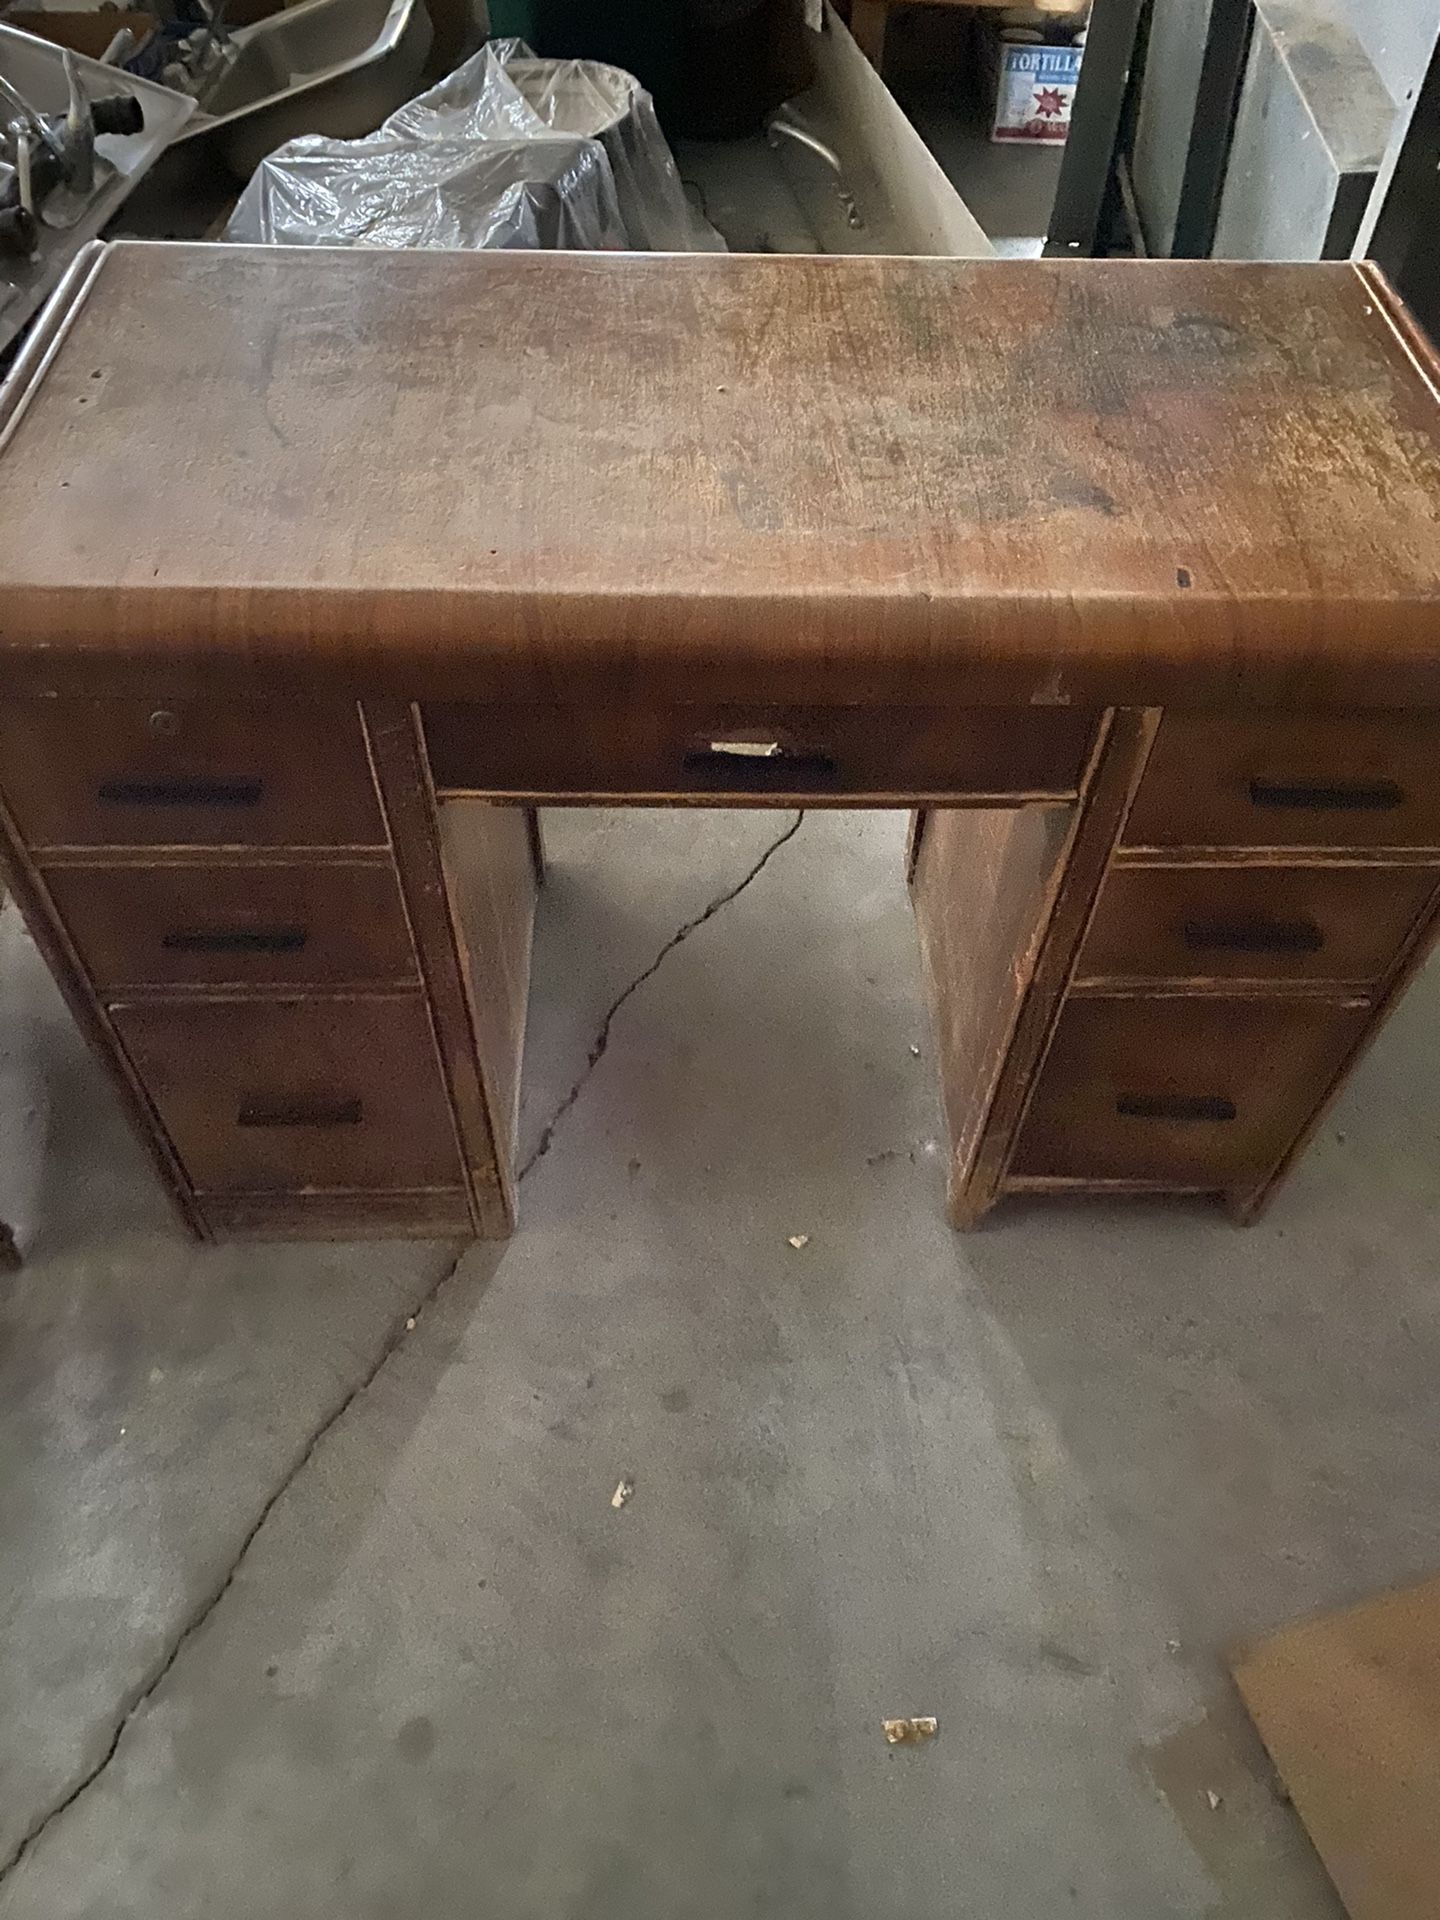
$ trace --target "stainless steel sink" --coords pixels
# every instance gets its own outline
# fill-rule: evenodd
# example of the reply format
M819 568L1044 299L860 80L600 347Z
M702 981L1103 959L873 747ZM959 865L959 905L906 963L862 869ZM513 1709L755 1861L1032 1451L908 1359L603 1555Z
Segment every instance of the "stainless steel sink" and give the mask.
M236 174L247 178L263 158L286 140L305 132L350 139L370 132L416 91L433 33L422 0L306 0L233 33L231 56L199 95L198 110L181 140L213 139Z

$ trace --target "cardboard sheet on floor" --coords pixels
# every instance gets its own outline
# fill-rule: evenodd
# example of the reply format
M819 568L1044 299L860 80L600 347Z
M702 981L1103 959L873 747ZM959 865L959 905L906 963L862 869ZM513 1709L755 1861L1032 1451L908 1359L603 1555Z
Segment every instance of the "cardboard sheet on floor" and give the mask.
M1433 1920L1440 1911L1440 1578L1296 1626L1231 1654L1232 1671L1248 1709L1352 1920Z

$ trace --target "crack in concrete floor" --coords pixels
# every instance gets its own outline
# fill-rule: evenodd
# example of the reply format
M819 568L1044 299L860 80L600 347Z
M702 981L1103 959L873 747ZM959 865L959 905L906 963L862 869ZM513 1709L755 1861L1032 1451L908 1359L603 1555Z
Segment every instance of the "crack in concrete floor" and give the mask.
M458 1271L470 1247L467 1241L413 1304L396 1316L378 1352L363 1374L343 1393L301 1447L243 1535L225 1573L190 1616L153 1671L121 1709L110 1736L97 1760L48 1808L32 1822L0 1866L0 1890L48 1831L104 1774L116 1756L127 1729L169 1676L187 1645L204 1626L233 1585L250 1550L274 1510L354 1403L363 1396ZM519 1171L517 1180L522 1182L551 1148L557 1128L575 1104L607 1051L613 1023L625 1004L649 981L677 948L752 885L777 853L798 833L806 815L801 809L740 879L684 924L661 947L651 962L620 991L605 1013L581 1071L541 1131L535 1147Z
M799 810L791 823L771 842L738 883L717 896L698 914L686 922L668 939L650 963L620 992L605 1014L581 1072L542 1130L535 1147L521 1168L517 1179L523 1180L550 1149L557 1128L574 1105L608 1048L612 1024L627 1001L654 976L666 959L694 933L746 890L758 877L778 851L797 834L804 819L804 810Z
M99 1757L66 1792L28 1827L0 1867L0 1890L55 1820L64 1814L104 1773L116 1755L127 1728L165 1680L190 1640L200 1631L233 1584L250 1549L273 1511L312 1459L327 1436L376 1379L379 1373L458 1269L469 1247L467 1242L414 1302L396 1315L377 1354L365 1371L340 1397L303 1444L245 1532L224 1575L191 1614L152 1672L122 1709L107 1744Z

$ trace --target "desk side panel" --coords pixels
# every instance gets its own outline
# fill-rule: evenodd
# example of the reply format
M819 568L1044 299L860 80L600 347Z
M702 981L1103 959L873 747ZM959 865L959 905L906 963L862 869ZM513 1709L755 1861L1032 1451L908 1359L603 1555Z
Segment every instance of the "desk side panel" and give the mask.
M970 1226L995 1203L1008 1158L1044 1058L1103 879L1159 722L1156 712L1125 708L1102 720L1078 805L1074 808L929 812L916 827L912 890L941 1071L942 1095L951 1136L950 1211L956 1226Z
M502 1162L510 1167L515 1155L537 883L530 814L526 808L450 800L439 807L440 839L451 913L470 1006L476 1052L487 1089Z
M505 1238L513 1230L516 1208L505 1075L496 1075L479 1046L463 951L441 849L439 809L429 771L417 708L403 701L375 701L363 709L381 795L391 832L397 866L471 1188L478 1233L485 1238ZM514 842L527 865L533 857L523 815L516 812Z

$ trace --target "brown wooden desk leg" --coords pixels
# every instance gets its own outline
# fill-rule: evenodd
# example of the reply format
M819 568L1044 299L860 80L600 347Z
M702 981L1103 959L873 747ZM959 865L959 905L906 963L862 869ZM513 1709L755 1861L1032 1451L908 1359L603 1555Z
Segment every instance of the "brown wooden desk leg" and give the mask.
M107 1064L186 1221L200 1238L506 1235L514 1224L514 1123L538 854L537 830L520 807L482 806L441 853L441 825L417 709L403 701L331 704L77 699L68 703L0 701L0 856L28 924L92 1044ZM18 1256L0 1228L0 1266Z
M950 1200L956 1225L971 1225L1002 1194L1213 1195L1242 1223L1252 1221L1314 1133L1337 1092L1440 936L1440 862L1430 769L1438 730L1433 717L1271 710L1229 714L1169 709L1161 716L1120 709L1112 717L1075 813L929 813L912 882L931 992L953 1158Z

